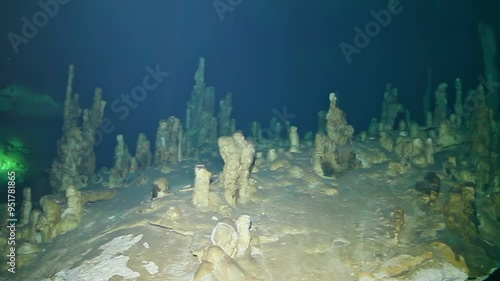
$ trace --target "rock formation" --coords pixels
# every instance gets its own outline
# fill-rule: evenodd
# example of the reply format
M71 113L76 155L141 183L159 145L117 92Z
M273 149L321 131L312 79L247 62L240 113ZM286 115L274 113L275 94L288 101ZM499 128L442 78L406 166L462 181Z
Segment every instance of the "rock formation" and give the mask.
M433 172L429 172L424 176L424 180L420 180L414 185L420 200L425 204L432 205L437 201L440 192L441 186L441 181L440 177Z
M475 203L476 196L475 185L469 182L467 183L455 183L451 189L451 196L445 204L443 209L445 218L446 230L458 235L461 238L470 243L474 241L477 237L477 221Z
M231 207L235 207L238 202L246 203L250 198L250 186L249 181L250 171L250 167L253 162L255 150L253 144L246 140L242 133L236 133L231 136L223 136L218 139L218 144L221 155L224 161L224 167L220 178L224 185L224 193L226 201Z
M21 217L21 222L20 226L29 224L30 220L30 217L32 209L32 204L31 200L32 200L31 192L31 188L26 186L23 190L23 198L21 212L22 210Z
M347 123L344 112L336 106L337 99L334 93L331 93L329 97L330 99L330 107L326 117L326 134L320 131L316 135L313 155L312 160L314 170L319 176L332 177L341 173L342 173L348 169L348 159L350 158L351 151L349 150L339 149L339 146L352 143L351 142L354 131L353 127Z
M214 87L206 87L205 80L205 58L200 58L199 65L194 78L195 84L191 94L191 99L187 102L186 121L185 127L186 129L187 153L190 154L193 149L203 144L215 144L217 141L217 119L215 116L215 91ZM226 112L223 114L227 114L229 108L225 108Z
M233 109L232 104L232 93L227 93L225 98L219 101L218 125L219 136L225 136L232 135L235 131L235 119L230 117Z
M435 100L434 113L433 117L434 125L439 127L444 122L447 120L447 105L448 107L447 89L448 85L446 83L442 83L438 85L438 87L435 92Z
M299 135L296 126L291 126L289 135L290 141L290 147L289 151L292 152L299 152L300 150L299 139Z
M200 256L200 265L197 271L194 275L193 281L213 280L228 281L245 281L254 280L250 274L238 264L238 258L251 257L251 250L250 246L251 238L250 232L251 222L251 218L247 215L242 215L235 222L225 218L220 220L214 228L210 237L212 245L206 247Z
M114 158L114 164L110 171L108 183L109 188L117 188L125 186L125 181L130 170L131 164L131 156L129 152L128 148L123 139L123 135L116 135L117 143L115 147Z
M116 193L111 190L97 190L81 191L74 186L65 187L65 196L57 195L49 195L43 196L40 200L41 212L37 209L32 210L29 223L22 231L29 231L23 238L36 243L43 243L48 242L56 237L76 228L80 223L83 216L83 204L112 198Z
M155 147L155 151L154 162L155 165L165 165L169 163L176 163L182 159L183 153L183 139L184 135L180 120L174 116L170 116L167 120L161 120L159 123L159 127L157 131Z
M387 84L385 93L384 94L384 100L382 106L382 111L380 121L379 130L387 130L391 131L394 129L395 121L397 117L398 113L403 112L403 105L397 102L398 94L398 88L392 88L392 84Z
M343 145L351 142L354 131L353 127L348 124L343 111L337 107L337 98L335 93L331 93L329 97L330 101L330 108L327 114L326 119L326 130L328 137L334 141L335 145Z
M455 96L454 113L456 116L456 120L454 123L454 127L458 128L462 126L464 114L463 105L463 96L462 83L460 79L456 77L455 82Z
M123 175L125 178L128 173L130 168L131 156L128 147L125 143L124 140L123 135L120 134L116 136L117 143L115 147L114 160L114 168L116 168L119 173Z
M379 123L377 119L378 118L372 118L370 122L367 134L369 138L375 138L379 136Z
M211 173L202 165L197 165L195 168L195 179L193 197L193 204L198 207L205 208L209 207L209 201L210 183Z
M150 141L149 141L144 133L140 133L138 137L135 153L135 158L137 162L137 166L139 170L143 170L151 165L153 160L151 150L151 146Z
M165 196L170 193L170 188L168 179L165 177L162 177L155 179L153 183L152 198L160 198Z
M106 102L102 100L102 89L96 88L92 107L82 111L79 105L79 95L73 93L74 66L70 64L64 111L62 133L62 137L58 143L58 150L56 159L53 161L50 173L50 184L55 191L64 191L67 186L74 186L78 188L86 185L89 178L92 177L95 171L95 161L94 145L97 137L98 139L103 137L101 132L97 130L101 122ZM78 120L82 115L82 121Z

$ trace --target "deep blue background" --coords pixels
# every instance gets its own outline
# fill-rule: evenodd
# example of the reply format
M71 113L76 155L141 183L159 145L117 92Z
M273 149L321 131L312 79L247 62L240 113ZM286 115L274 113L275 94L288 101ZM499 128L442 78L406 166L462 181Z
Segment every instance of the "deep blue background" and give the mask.
M116 127L114 133L105 137L103 144L96 148L100 165L111 165L116 133L123 133L133 152L138 132L145 132L153 140L158 121L171 115L184 119L185 105L192 90L194 73L200 56L206 57L206 84L216 87L217 99L232 91L234 111L238 129L248 130L251 121L256 120L268 124L273 108L280 110L286 106L289 113L297 115L291 122L299 127L300 133L316 130L318 110L328 109L328 94L333 91L338 93L340 107L345 110L348 120L358 132L367 128L371 117L379 117L385 84L391 81L400 91L400 100L412 111L416 119L422 120L422 96L425 90L427 68L433 68L434 84L443 81L453 85L454 77L463 77L465 89L477 86L477 76L483 73L481 51L475 25L479 19L495 25L493 1L441 0L441 6L430 0L418 1L401 0L403 11L392 19L360 54L353 56L349 65L338 47L341 42L353 43L355 25L363 28L372 18L370 12L386 8L388 0L329 1L245 0L231 12L227 12L223 21L219 19L211 0L149 0L145 1L91 0L73 0L60 8L59 13L15 54L7 38L7 32L21 33L23 15L29 18L40 9L36 1L5 1L1 3L0 24L0 84L23 83L38 91L49 93L62 102L65 92L68 64L75 64L76 72L74 90L81 94L82 107L89 107L95 87L102 87L105 99L110 102L142 82L146 65L159 65L171 75L122 121L107 107L106 116L112 119ZM23 120L1 115L2 123L18 124L18 130L37 136L29 141L48 164L52 159L60 133L61 120Z

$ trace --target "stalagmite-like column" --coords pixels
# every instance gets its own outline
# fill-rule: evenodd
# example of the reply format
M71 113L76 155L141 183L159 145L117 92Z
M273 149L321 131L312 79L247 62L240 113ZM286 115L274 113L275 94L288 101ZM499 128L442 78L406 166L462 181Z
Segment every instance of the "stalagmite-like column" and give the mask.
M270 150L269 148L267 155L266 160L270 162L271 162L277 159L278 155L277 156L277 152L275 148L271 148Z
M372 118L369 125L368 131L367 133L368 137L373 138L379 137L379 124L377 118Z
M425 119L426 127L429 128L434 126L434 124L433 115L431 111L430 111L426 113Z
M409 134L407 124L408 123L404 120L400 120L398 124L399 136L408 136Z
M116 137L117 141L117 145L115 146L114 159L114 166L111 168L111 172L109 176L109 180L108 187L111 188L115 188L124 187L125 180L130 170L131 160L131 156L129 152L128 148L123 139L123 135L117 135Z
M58 202L54 199L47 196L45 196L40 199L40 205L43 211L43 212L39 217L36 228L36 231L39 232L41 242L45 242L52 240L52 233L56 224L60 221L61 216L62 212L61 207Z
M253 120L251 128L252 133L252 137L254 141L261 141L260 138L260 134L259 134L261 131L261 124L258 122Z
M335 143L337 145L342 145L351 142L354 131L353 127L347 123L344 112L336 106L337 99L335 93L331 93L329 97L330 101L330 108L326 116L327 122L326 126L327 134Z
M279 119L274 116L271 119L270 124L272 127L272 132L274 132L274 141L276 145L279 145L281 143L282 137L281 135L283 131L283 123L278 120Z
M254 147L251 143L247 141L241 133L236 133L231 136L225 136L219 137L218 142L220 153L224 161L224 166L221 179L224 184L225 193L224 193L226 200L231 207L235 207L238 202L247 202L250 198L250 187L249 183L250 167L253 161L255 152Z
M177 141L178 139L177 154L177 161L179 162L183 160L185 143L184 135L184 131L182 129L178 131L178 136Z
M454 108L454 112L456 116L456 120L455 124L454 124L457 128L462 126L463 116L464 118L463 105L463 97L462 84L460 79L456 77L455 84L455 89L456 95Z
M290 139L290 152L299 152L300 150L299 139L299 135L296 126L291 126L290 131L289 137Z
M382 106L382 111L380 121L380 130L386 130L391 131L393 130L395 121L398 113L403 111L403 105L397 102L398 92L397 88L392 88L390 83L386 85L386 90L384 94L384 100Z
M335 93L331 93L329 97L330 103L329 111L326 115L326 134L320 130L316 133L314 145L314 150L312 158L313 169L318 175L326 177L333 177L337 174L346 170L348 162L343 160L341 156L337 150L337 146L346 144L351 142L354 131L353 127L347 123L344 112L338 108L336 104L337 100Z
M114 167L124 176L126 176L130 168L131 156L129 152L128 147L125 143L124 140L123 135L120 134L116 136L117 141L117 145L115 146L114 161Z
M92 107L82 111L78 103L79 98L77 94L73 94L74 66L69 66L69 74L66 95L66 99L64 105L64 116L62 132L62 137L58 144L58 155L52 164L50 175L50 184L55 191L64 191L66 187L72 185L78 188L85 186L88 179L95 173L95 165L96 159L94 151L94 147L97 136L98 142L103 137L102 132L97 130L101 122L106 103L102 98L102 89L96 88ZM80 115L83 119L82 126L79 126L79 121Z
M155 165L164 165L168 163L176 163L179 159L179 153L182 153L182 148L178 148L182 145L182 140L183 134L181 125L180 120L173 116L171 116L166 120L162 120L159 122L159 126L156 137L155 156L154 161Z
M189 148L193 149L200 145L207 143L214 144L217 142L217 119L214 114L215 102L215 89L212 87L206 87L205 80L205 62L204 58L200 58L199 65L194 77L195 83L191 95L191 99L187 102L186 131L186 136Z
M263 154L263 152L256 152L256 158L255 156L254 166L252 171L255 172L259 169L264 162L265 160Z
M251 217L247 215L241 215L236 221L236 225L239 236L237 248L236 257L243 257L248 255L249 257L250 253L250 249L251 235L250 231L251 225Z
M150 141L149 141L144 133L140 133L138 137L135 153L135 158L137 162L139 170L143 170L151 165L152 161L152 157L151 146Z
M230 132L232 135L235 131L236 133L236 120L233 118L232 117L230 124Z
M220 99L219 106L220 110L218 116L219 136L225 136L230 135L234 133L232 126L233 126L234 119L231 118L231 113L233 108L232 105L232 95L231 93L227 93L225 98L221 100Z
M433 122L434 120L434 125L438 127L441 126L441 123L446 121L447 106L448 102L447 97L447 90L446 92L448 85L445 83L441 83L436 90L435 95L435 102L434 115Z
M431 138L427 138L425 141L424 148L424 153L426 158L427 164L431 165L435 163L434 158L434 146L433 141Z
M102 88L96 88L94 95L93 104L90 109L84 109L83 114L83 126L82 130L84 141L82 148L84 154L82 157L82 162L84 166L83 173L88 177L94 175L95 171L95 166L96 158L94 150L95 142L96 138L98 139L102 136L103 132L99 131L98 129L101 123L105 108L106 102L102 100Z
M412 138L416 138L420 136L420 128L418 123L416 122L412 122L411 121L409 130L410 132L410 137Z
M32 199L31 192L31 188L26 186L23 190L22 212L21 217L21 224L20 226L29 224L30 220L30 216L32 208L32 204L31 199Z
M469 160L473 167L477 167L477 169L479 176L477 180L478 185L481 189L485 189L491 185L492 177L494 173L494 161L491 155L498 151L498 141L499 135L493 115L492 111L487 105L485 100L479 101L471 117L471 122L465 136L465 149L462 151L461 156L468 156L467 162ZM485 90L483 86L479 85L477 89L477 95L483 96Z
M54 230L51 234L51 239L52 239L67 232L76 228L80 223L83 216L83 204L84 204L81 193L75 186L69 186L66 190L67 207L62 214L59 222L55 225Z
M193 204L198 207L205 208L209 207L209 201L210 183L211 173L206 169L204 165L197 165L195 168L195 179L193 197Z
M135 156L130 158L130 164L129 173L134 173L138 171L139 169L137 160L135 157Z
M68 72L68 78L66 92L66 97L64 103L63 128L62 129L63 133L69 129L69 128L77 126L78 118L81 114L81 110L79 104L79 94L73 94L74 69L74 65L70 65Z

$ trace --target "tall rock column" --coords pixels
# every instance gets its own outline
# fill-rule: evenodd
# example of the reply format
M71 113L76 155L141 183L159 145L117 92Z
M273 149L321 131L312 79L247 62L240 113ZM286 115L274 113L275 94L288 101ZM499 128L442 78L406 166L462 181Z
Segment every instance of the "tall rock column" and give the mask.
M211 173L206 169L204 165L197 165L195 168L195 179L193 197L193 204L198 207L203 208L207 208L209 205L209 201L210 183Z
M236 133L231 136L225 136L219 137L218 142L220 153L224 161L223 171L221 177L225 190L224 195L226 200L231 207L235 207L238 202L246 203L250 198L250 186L249 181L250 171L250 167L253 162L255 150L253 144L246 140L241 133Z
M150 141L149 141L144 133L139 133L135 153L135 160L136 158L138 165L139 170L143 170L150 166L152 162L152 157Z
M235 132L234 131L235 121L231 116L232 108L233 110L232 103L232 95L231 93L227 93L225 98L221 100L220 99L219 106L218 123L219 131L219 135L221 136L225 136L230 135Z
M206 87L205 80L205 62L204 58L200 58L199 65L194 77L195 83L191 95L191 99L187 102L186 119L186 134L188 145L188 147L192 149L202 144L206 143L215 144L217 133L217 120L214 113L215 103L215 89L212 87Z
M447 89L448 85L445 83L441 83L436 90L435 95L435 101L434 116L433 121L434 119L434 125L438 127L441 126L441 123L446 121L447 119L447 115L446 117L447 111L448 100L447 97Z
M461 127L464 115L463 106L463 96L462 83L460 79L456 77L455 82L455 96L454 112L456 116L455 127Z
M170 116L167 120L161 120L159 123L159 127L157 131L155 147L155 151L154 162L155 165L164 165L168 163L176 163L180 160L179 156L183 154L182 151L182 141L183 131L180 120L174 116Z
M95 161L96 163L94 148L97 129L102 119L104 110L106 103L102 98L102 91L99 87L95 90L92 108L83 110L82 125L79 125L79 119L82 112L79 105L79 98L78 94L73 94L74 65L70 65L69 69L68 82L64 107L64 111L62 133L62 137L58 142L58 154L52 165L50 173L50 184L55 191L64 191L69 185L73 185L79 188L86 185L88 179L95 173Z
M342 145L351 142L354 131L353 127L347 123L344 112L337 107L337 98L335 93L331 93L329 97L330 103L330 107L326 117L327 121L326 127L327 135L334 141L336 145Z
M403 112L403 105L397 102L398 94L398 88L392 88L391 84L386 84L386 90L384 94L384 100L382 106L382 111L380 121L380 130L392 131L394 127L395 121L397 117L398 113Z
M337 107L337 96L332 92L329 97L330 103L330 107L326 116L326 127L325 125L326 134L322 130L318 131L315 138L314 151L312 158L313 168L318 175L328 177L333 177L337 174L345 170L347 162L342 163L343 156L339 154L337 147L351 142L354 131L353 127L347 123L344 112Z

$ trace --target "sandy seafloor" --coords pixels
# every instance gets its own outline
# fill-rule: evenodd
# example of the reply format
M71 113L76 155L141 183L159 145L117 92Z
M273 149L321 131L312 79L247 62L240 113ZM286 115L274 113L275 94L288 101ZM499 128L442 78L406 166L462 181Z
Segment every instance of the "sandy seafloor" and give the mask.
M250 176L257 181L258 189L254 195L254 200L235 209L231 218L235 219L241 214L248 214L252 220L251 232L254 239L252 250L253 260L241 261L243 267L257 280L283 281L316 280L459 280L468 276L457 270L450 259L432 243L437 241L447 244L455 251L457 261L463 255L470 270L470 275L484 274L500 262L492 258L491 249L484 250L478 246L463 244L444 232L443 205L448 195L450 179L445 175L442 164L449 153L445 152L437 153L435 167L422 169L413 167L408 173L393 177L387 175L389 161L366 168L353 170L335 179L324 179L314 175L310 161L311 149L303 148L302 152L290 154L284 153L279 155L278 161L286 159L291 165L301 167L306 175L301 179L290 177L289 168L270 170L268 162ZM121 188L113 199L84 205L85 214L79 227L45 245L33 261L5 280L66 280L70 281L129 280L191 280L199 264L191 250L210 244L209 236L221 215L214 212L201 212L193 206L189 186L193 184L195 164L203 164L216 176L222 169L222 159L201 157L197 160L188 159L170 167L168 173L152 167L143 173L148 177L148 184L137 186L134 180L130 186ZM435 207L424 207L418 200L413 186L427 171L435 171L442 179L441 193ZM398 243L388 237L390 211L397 205L405 210L405 220ZM165 175L169 179L171 194L154 200L155 208L151 207L152 180ZM386 270L406 260L418 260L420 256L424 258L399 276L388 277ZM167 211L172 206L179 208L181 215L177 221L165 220ZM213 190L222 196L222 185L214 176ZM151 225L147 221L176 229L178 231ZM97 185L90 188L106 188Z

